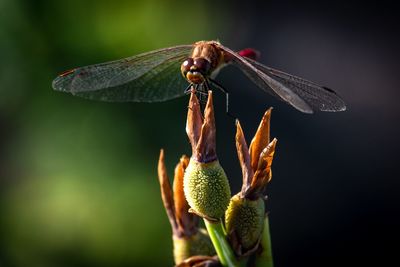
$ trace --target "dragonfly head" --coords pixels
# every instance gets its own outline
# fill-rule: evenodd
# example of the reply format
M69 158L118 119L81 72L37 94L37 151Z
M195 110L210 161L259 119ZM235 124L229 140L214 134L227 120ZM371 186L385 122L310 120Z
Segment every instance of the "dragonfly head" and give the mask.
M209 61L204 58L188 58L182 63L181 68L181 72L184 77L188 80L188 82L195 84L200 84L204 82L205 81L205 77L209 75L211 65Z

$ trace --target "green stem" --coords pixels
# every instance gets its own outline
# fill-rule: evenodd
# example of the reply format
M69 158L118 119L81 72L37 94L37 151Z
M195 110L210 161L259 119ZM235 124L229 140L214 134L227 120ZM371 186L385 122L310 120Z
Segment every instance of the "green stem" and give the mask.
M255 266L258 267L273 267L273 261L271 244L271 240L269 227L269 223L268 216L266 216L264 224L264 227L261 239L261 243L260 244L262 248L262 252L261 253L257 255Z
M239 264L233 253L232 249L226 239L221 221L217 222L211 222L204 218L205 225L209 234L222 266L227 267L239 267Z

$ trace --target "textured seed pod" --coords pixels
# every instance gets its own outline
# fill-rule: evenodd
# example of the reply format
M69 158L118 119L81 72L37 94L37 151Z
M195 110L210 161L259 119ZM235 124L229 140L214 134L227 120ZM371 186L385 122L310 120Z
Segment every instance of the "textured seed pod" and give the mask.
M215 255L215 251L206 230L204 229L199 229L199 231L194 235L187 237L181 237L173 236L174 252L173 250L175 264L178 264L191 257L191 256L198 255L211 256Z
M260 198L253 200L245 198L241 198L239 193L231 198L228 208L225 214L225 222L227 234L229 239L236 244L232 244L239 255L253 248L257 245L261 235L264 223L265 209L264 199Z
M207 163L201 163L191 159L184 175L184 190L186 199L193 210L195 212L201 216L213 219L220 219L224 214L229 202L231 194L228 180L226 175L218 160Z

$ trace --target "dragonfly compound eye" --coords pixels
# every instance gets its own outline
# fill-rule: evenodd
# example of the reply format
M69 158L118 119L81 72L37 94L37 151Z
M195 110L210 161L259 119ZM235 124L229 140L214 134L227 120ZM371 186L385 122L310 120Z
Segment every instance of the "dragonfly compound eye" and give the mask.
M194 61L193 65L195 66L198 71L205 75L209 73L211 65L209 61L207 59L203 58L196 58Z
M193 65L194 64L194 60L191 58L189 58L185 60L181 65L181 72L184 77L186 77L187 72L188 72Z
M194 84L199 84L203 83L205 79L204 75L205 75L206 71L209 71L210 67L209 68L210 64L207 60L201 60L197 59L195 60L192 58L188 58L182 63L181 68L182 75L191 83Z

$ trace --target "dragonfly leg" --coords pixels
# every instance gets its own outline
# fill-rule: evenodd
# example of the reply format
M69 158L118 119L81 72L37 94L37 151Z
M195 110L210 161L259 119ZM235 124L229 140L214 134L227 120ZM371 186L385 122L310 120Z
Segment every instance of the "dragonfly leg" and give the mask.
M205 105L207 100L207 92L204 92L204 89L203 89L201 84L195 84L191 83L185 90L184 93L187 95L192 93L192 90L197 96L201 107L202 109Z
M185 94L191 94L192 90L199 95L207 95L208 93L201 89L199 89L201 85L199 84L189 84L187 88L184 91Z
M202 84L197 84L196 91L196 92L198 96L202 111L204 111L205 106L206 106L208 94L208 90L204 83Z
M226 98L226 114L231 117L234 118L235 118L231 113L230 115L229 108L229 92L224 87L214 80L210 79L209 78L206 82L207 86L209 87L209 86L208 81L220 90L225 94Z
M207 96L208 94L208 90L204 85L204 83L200 84L195 84L195 88L196 92L199 97L204 96L208 97Z
M190 83L184 91L184 92L186 95L190 94L192 90L193 84Z

